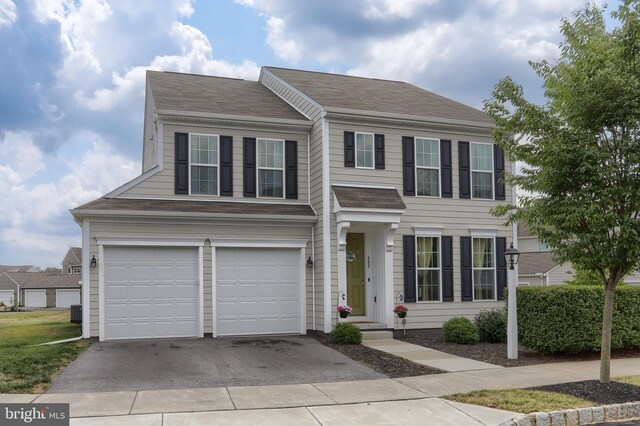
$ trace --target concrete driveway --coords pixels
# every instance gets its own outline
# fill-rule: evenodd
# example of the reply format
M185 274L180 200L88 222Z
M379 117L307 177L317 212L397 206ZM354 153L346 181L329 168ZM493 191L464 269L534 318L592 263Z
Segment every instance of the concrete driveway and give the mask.
M229 386L244 386L328 382L377 379L386 377L321 344L313 338L304 336L287 336L281 337L178 339L111 342L95 342L62 372L46 393L102 392L111 391L182 389Z

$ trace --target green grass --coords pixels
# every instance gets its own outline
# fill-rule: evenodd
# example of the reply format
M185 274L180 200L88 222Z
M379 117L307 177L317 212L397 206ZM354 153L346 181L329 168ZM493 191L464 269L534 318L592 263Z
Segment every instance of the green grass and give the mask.
M621 377L618 377L613 379L614 381L621 382L637 386L640 386L640 376L625 376Z
M540 411L544 412L574 408L582 408L596 406L596 403L569 395L552 392L536 390L514 389L509 390L482 390L461 394L457 394L444 397L446 399L464 403L483 406L526 414L533 412Z
M48 346L28 347L32 345L75 337L81 335L81 325L69 323L69 311L61 312L36 312L0 313L0 393L41 393L46 389L56 375L83 351L89 346L89 342L81 341Z

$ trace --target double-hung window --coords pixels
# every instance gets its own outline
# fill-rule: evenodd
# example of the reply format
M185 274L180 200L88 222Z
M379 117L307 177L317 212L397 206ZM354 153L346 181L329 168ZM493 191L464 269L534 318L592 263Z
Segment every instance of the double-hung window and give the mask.
M270 197L283 198L284 194L284 140L261 139L257 139L258 161L258 197Z
M81 274L81 267L79 266L75 266L71 267L71 274Z
M356 168L374 168L374 135L369 133L355 133Z
M215 135L190 134L189 138L190 150L190 193L202 195L218 195L219 171L219 162L219 137Z
M494 168L493 161L493 145L485 143L475 143L471 142L470 146L472 193L472 198L479 199L493 199L493 172Z
M415 138L416 172L416 195L421 196L425 196L440 197L440 141L436 139Z
M416 236L417 294L417 299L419 302L434 301L441 301L441 262L440 237L432 236L426 237Z
M472 256L474 300L496 300L496 278L495 239L492 237L474 237L472 240Z

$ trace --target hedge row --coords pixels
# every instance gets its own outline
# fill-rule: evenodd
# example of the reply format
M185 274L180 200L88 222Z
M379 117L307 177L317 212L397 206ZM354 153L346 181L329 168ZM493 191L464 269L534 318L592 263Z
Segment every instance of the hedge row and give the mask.
M517 295L519 340L523 346L546 353L574 353L599 350L601 342L601 331L604 300L604 289L592 286L568 286L535 287L518 287ZM640 287L632 286L624 286L616 289L613 318L612 349L621 349L640 348Z

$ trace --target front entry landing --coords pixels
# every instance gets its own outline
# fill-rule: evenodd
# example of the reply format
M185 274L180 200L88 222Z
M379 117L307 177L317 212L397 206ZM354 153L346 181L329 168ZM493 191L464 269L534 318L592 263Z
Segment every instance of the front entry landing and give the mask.
M362 316L366 314L366 308L365 304L366 296L364 253L364 233L348 233L346 237L346 252L347 292L347 303L352 309L352 315L357 316Z

